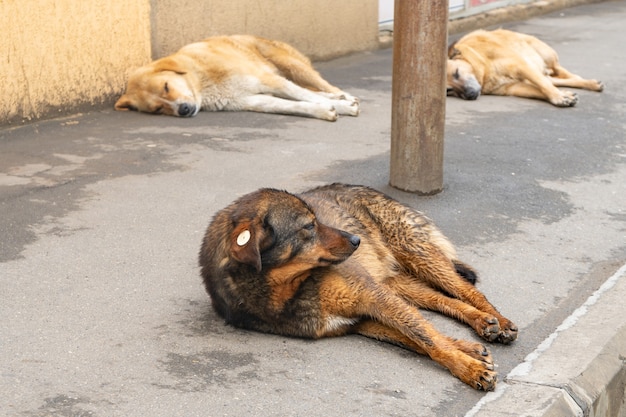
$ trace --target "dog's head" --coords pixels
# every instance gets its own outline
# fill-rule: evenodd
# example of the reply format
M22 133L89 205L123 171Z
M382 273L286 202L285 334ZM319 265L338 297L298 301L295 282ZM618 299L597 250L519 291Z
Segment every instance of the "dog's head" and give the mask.
M126 91L116 102L115 109L121 111L132 110L155 114L163 114L184 117L191 117L196 115L201 107L201 98L198 93L193 90L191 75L180 61L166 57L133 71L129 79Z
M234 205L229 217L232 227L226 247L230 257L238 263L253 266L257 272L264 270L271 271L276 276L293 277L317 267L327 266L344 261L358 248L360 241L359 237L320 223L311 207L298 197L289 193L272 189L263 189L240 198Z
M461 52L452 45L448 50L447 71L447 95L461 98L467 100L474 100L478 98L481 92L481 86L476 77L472 66L467 60L463 59Z

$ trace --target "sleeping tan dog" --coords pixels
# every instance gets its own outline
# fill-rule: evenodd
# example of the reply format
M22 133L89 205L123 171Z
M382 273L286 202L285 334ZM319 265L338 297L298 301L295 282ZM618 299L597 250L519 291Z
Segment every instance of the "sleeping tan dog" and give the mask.
M505 95L539 99L545 100L556 106L563 107L574 106L578 101L577 95L571 92L560 90L555 87L565 87L580 88L599 92L603 90L603 85L600 81L584 79L568 71L559 64L557 53L549 46L535 37L502 29L492 31L478 30L466 35L449 47L447 67L447 94L469 100L476 100L480 94Z
M297 115L333 121L340 115L358 116L359 104L357 99L325 81L312 66L310 60L294 48L284 43L245 35L212 37L200 42L187 45L174 54L157 60L136 70L131 74L126 91L115 104L115 110L135 110L143 112L184 117L194 117L200 110L211 111L251 111Z

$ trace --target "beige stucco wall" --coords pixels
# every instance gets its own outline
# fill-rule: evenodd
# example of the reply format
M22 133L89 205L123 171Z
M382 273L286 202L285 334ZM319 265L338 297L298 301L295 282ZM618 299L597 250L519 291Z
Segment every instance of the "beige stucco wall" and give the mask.
M0 27L0 84L3 90L0 96L0 125L15 124L113 104L114 100L123 90L129 69L145 64L154 58L169 54L185 44L216 34L249 33L289 42L314 59L327 58L355 51L371 49L378 47L377 0L153 0L0 0L0 15L3 23Z
M13 121L17 122L67 113L81 107L102 104L123 85L127 65L146 61L150 56L149 0L122 1L114 0L4 0L0 2L0 14L2 21L0 28L0 83L2 90L0 97L0 125Z
M372 49L378 47L378 0L266 0L262 1L254 0L153 0L153 54L155 58L169 54L179 49L181 45L213 35L245 33L288 42L313 59L326 59L358 50ZM179 13L172 13L175 9Z

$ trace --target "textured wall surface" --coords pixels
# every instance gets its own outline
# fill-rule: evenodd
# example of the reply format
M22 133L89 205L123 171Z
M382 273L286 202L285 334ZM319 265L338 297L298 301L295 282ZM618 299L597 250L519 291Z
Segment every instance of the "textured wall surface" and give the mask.
M281 40L291 44L313 59L325 59L355 51L376 48L378 44L378 0L294 0L290 1L278 0L212 0L205 1L191 0L153 0L153 58L170 54L185 44L214 35L246 33Z
M0 124L52 116L99 104L109 100L124 82L128 67L141 65L149 59L151 53L149 11L148 1L90 0L83 1L67 0L34 0L22 1L6 0L0 2L0 13L3 23L0 27L0 83L4 91L0 98Z

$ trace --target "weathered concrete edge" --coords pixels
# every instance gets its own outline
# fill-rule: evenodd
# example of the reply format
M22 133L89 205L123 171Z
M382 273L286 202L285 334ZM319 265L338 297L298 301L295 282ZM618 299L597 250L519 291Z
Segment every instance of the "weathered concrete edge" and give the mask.
M576 416L594 416L617 415L623 405L624 392L626 385L626 317L623 313L623 305L626 298L626 264L613 275L580 307L569 317L517 367L512 370L495 392L487 394L465 417L511 416L554 417L567 415Z

